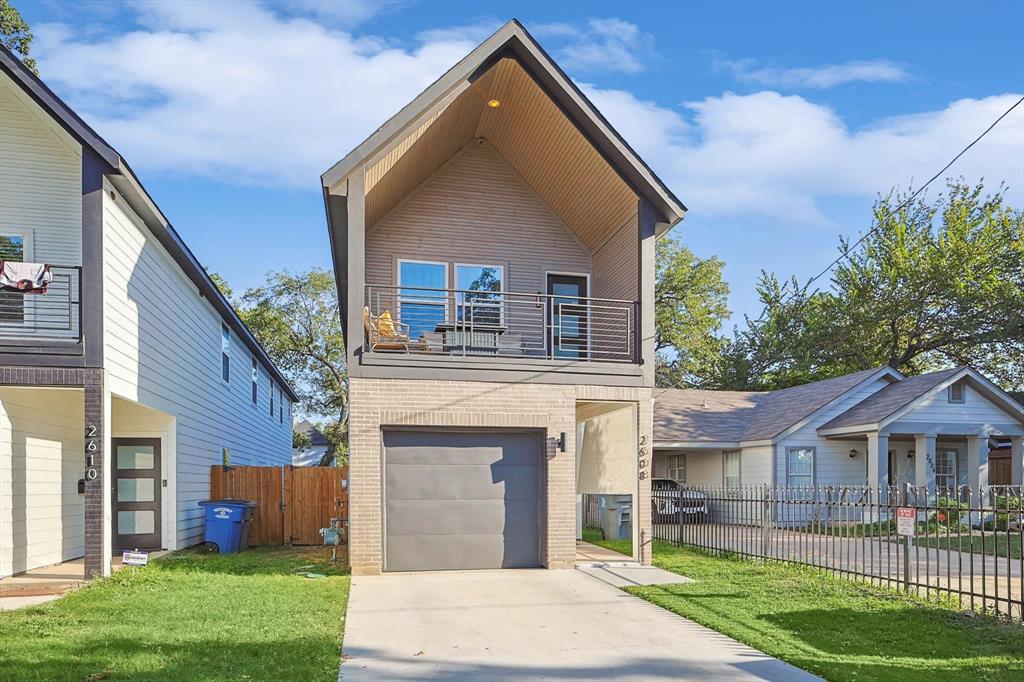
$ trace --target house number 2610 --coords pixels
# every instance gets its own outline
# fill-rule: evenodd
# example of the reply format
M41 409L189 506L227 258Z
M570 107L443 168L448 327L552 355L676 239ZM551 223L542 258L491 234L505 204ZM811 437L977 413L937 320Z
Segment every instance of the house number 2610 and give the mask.
M641 435L640 438L638 450L638 472L639 480L645 480L648 475L647 469L648 463L647 435Z
M87 425L85 431L85 441L86 461L85 480L92 481L98 478L98 470L96 467L95 457L94 453L98 451L98 444L96 438L98 431L97 427L93 425Z

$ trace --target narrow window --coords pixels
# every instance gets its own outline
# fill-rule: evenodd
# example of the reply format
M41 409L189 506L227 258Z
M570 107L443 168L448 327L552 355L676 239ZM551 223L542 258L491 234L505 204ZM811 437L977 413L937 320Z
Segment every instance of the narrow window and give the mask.
M230 381L230 331L227 325L222 322L221 337L222 363L222 379L225 383Z
M271 379L268 386L269 398L269 415L272 420L275 413L275 395L273 383Z
M958 458L958 451L954 449L943 449L936 452L935 475L936 487L940 495L950 491L955 488L957 484Z
M676 454L668 456L668 477L678 482L682 483L686 482L686 454Z
M961 382L957 382L957 383L950 385L948 389L948 403L965 403L965 385Z
M724 470L724 483L727 488L738 488L741 484L740 451L726 451L724 454L723 464Z
M813 485L814 462L815 450L812 446L808 448L789 448L787 455L787 485L791 487L808 487Z
M283 390L279 387L278 391L279 415L279 423L283 424L284 408L284 403Z
M256 405L258 400L258 364L255 358L252 358L251 363L251 396L253 405Z

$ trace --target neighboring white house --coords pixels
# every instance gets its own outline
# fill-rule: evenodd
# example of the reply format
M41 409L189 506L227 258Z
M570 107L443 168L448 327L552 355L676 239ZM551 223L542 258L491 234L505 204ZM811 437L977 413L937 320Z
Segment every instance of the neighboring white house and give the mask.
M772 392L740 392L661 389L655 395L654 444L654 475L699 486L771 485L776 486L913 484L931 489L968 485L974 490L989 486L988 459L990 440L1010 441L1011 483L1019 486L1024 478L1024 406L968 366L908 378L889 367L884 367Z
M209 468L229 457L232 465L291 463L292 389L175 232L122 158L6 49L0 48L0 261L48 264L54 277L45 294L0 292L0 577L84 556L86 576L109 573L112 555L118 549L184 547L202 540L203 514L197 503L209 496Z
M294 425L294 432L306 435L309 439L309 446L301 448L293 448L292 466L317 466L322 462L330 446L328 439L314 424L304 419Z

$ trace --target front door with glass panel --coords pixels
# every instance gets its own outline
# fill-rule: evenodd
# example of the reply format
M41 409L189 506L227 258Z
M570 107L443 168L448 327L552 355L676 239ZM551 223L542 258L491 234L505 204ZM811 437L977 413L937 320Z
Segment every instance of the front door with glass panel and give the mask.
M113 542L115 550L136 549L158 549L162 548L161 525L161 456L160 439L140 438L112 438L113 462L113 488L112 493L113 515Z
M548 343L551 356L564 358L586 358L589 344L588 311L586 306L587 286L587 278L583 276L548 274L547 279L547 292L549 296L549 309L548 314L549 326Z

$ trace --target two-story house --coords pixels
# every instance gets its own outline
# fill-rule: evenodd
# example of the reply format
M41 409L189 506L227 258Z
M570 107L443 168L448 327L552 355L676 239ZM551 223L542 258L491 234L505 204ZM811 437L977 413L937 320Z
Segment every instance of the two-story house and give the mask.
M654 376L654 241L684 217L685 208L518 22L512 21L481 44L321 177L348 352L350 384L350 559L354 572L541 566L567 568L575 562L579 496L586 492L629 496L634 557L649 563L651 441Z
M109 574L116 549L175 549L202 541L203 517L197 502L209 496L209 466L229 458L232 464L290 464L292 409L295 393L157 207L122 157L6 49L0 47L0 262L0 399L0 577L83 557L84 577Z

